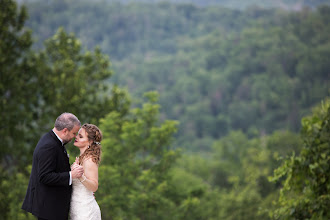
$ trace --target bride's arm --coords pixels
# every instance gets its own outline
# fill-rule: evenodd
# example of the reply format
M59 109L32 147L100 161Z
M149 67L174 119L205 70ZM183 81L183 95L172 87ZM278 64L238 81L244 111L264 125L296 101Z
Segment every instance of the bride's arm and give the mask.
M98 188L98 168L97 164L92 161L92 158L89 158L83 162L84 173L82 177L79 178L80 182L88 189L94 192L96 192Z

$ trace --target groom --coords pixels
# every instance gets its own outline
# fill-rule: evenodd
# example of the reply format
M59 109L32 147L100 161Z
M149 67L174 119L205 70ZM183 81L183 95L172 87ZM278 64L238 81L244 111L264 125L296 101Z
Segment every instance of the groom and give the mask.
M81 165L71 171L69 161L69 157L64 146L64 145L72 140L79 131L81 124L77 117L70 113L63 113L57 118L53 129L41 137L33 153L33 158L32 169L25 199L21 208L27 211L38 217L38 219L57 220L67 220L70 206L72 186L72 179L81 177L83 173L83 169Z

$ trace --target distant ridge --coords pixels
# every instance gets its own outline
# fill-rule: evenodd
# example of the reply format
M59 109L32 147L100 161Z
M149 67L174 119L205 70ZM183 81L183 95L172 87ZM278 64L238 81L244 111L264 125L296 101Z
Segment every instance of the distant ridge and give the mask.
M239 0L90 0L89 2L95 1L96 2L120 3L124 4L135 3L163 3L186 4L192 4L203 7L212 6L219 6L234 9L240 9L242 10L254 6L262 8L281 8L287 10L299 11L305 7L314 8L318 7L320 5L330 5L330 0L298 0L294 1L290 0L243 0L245 1ZM26 3L31 2L46 1L50 2L54 0L17 0L18 3ZM70 2L70 0L55 0L56 1L65 1ZM77 0L80 1L88 1L86 0Z

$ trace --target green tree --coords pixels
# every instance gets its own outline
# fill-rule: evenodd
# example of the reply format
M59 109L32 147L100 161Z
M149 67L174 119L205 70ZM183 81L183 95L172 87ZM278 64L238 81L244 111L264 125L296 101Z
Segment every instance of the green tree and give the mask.
M21 207L26 191L29 179L23 172L17 172L13 171L12 175L8 175L5 171L6 178L0 177L0 184L1 190L0 194L1 202L1 207L6 207L6 210L0 210L2 211L1 215L1 219L5 219L28 220L36 220L35 216L22 210ZM31 172L31 165L26 167L26 172Z
M0 134L2 138L0 145L0 158L2 166L6 169L8 169L16 164L17 160L14 159L14 155L20 155L25 153L24 148L27 147L23 140L24 136L27 132L26 130L27 124L31 124L31 109L29 105L29 99L33 95L29 92L33 83L30 83L31 73L25 70L26 62L26 57L29 52L32 43L31 36L31 32L24 27L24 22L27 17L27 13L25 7L18 7L16 3L10 0L1 1L0 14L0 81L0 113L1 117Z
M297 152L301 143L296 134L291 132L278 131L268 136L264 136L256 138L248 138L247 135L239 131L233 132L214 143L213 150L214 160L212 169L211 170L213 178L211 183L214 188L218 190L221 198L216 201L218 209L218 219L269 219L269 210L273 210L273 206L272 202L277 199L277 192L279 189L279 185L268 181L268 177L272 175L274 167L278 166L278 158L284 157L293 152Z
M212 170L214 174L213 184L220 192L221 198L217 203L219 211L218 215L219 219L267 219L267 215L263 212L258 212L264 207L268 207L267 196L271 193L271 189L268 189L265 181L272 170L269 162L270 156L270 152L266 147L266 138L264 137L260 138L248 139L246 135L240 131L230 132L229 135L214 143L214 159L216 163Z
M279 168L275 170L273 181L278 181L284 178L283 185L278 203L278 209L271 213L274 219L329 219L330 215L328 209L330 205L330 157L330 106L330 100L328 99L314 109L313 115L302 119L302 127L301 136L304 142L303 148L298 155L293 155L284 161L284 162Z
M176 132L177 122L167 120L163 122L158 121L159 107L156 103L158 95L152 91L146 94L148 101L140 108L132 109L129 114L123 115L116 111L109 112L101 122L100 127L104 135L104 140L102 141L103 151L102 162L100 168L100 187L96 195L96 197L101 207L103 217L107 219L175 219L175 205L168 194L169 190L169 171L174 161L178 157L178 152L172 150L170 145L174 132Z

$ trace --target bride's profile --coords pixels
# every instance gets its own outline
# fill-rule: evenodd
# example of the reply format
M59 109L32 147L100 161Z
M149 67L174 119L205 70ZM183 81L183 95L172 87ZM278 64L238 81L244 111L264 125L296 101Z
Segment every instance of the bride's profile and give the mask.
M101 220L101 212L99 206L96 201L94 196L94 192L98 190L98 167L100 162L101 156L101 146L102 134L99 128L92 124L84 124L79 131L76 137L74 144L80 151L80 155L72 165L71 167L72 171L76 166L81 165L84 169L84 173L81 178L77 179L73 179L72 183L73 187L70 208L70 219L73 220Z

